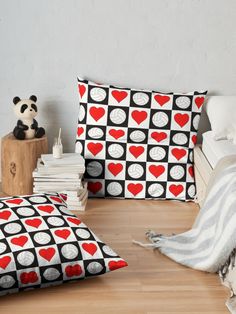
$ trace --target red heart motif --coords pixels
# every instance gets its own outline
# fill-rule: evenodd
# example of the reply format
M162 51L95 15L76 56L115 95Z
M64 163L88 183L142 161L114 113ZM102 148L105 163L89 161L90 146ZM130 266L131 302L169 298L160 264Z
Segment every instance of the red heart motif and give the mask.
M108 170L115 176L117 176L123 169L123 165L119 163L115 164L116 163L109 163L108 166Z
M188 169L188 171L191 177L194 177L194 170L193 166L190 166Z
M131 193L135 196L140 193L143 189L143 185L139 183L135 184L133 183L129 183L127 187L130 193Z
M23 246L27 243L28 239L26 236L19 236L21 237L16 237L11 239L11 243L18 246L25 247Z
M172 155L178 160L179 160L184 157L187 153L185 149L181 149L175 148L171 150Z
M77 129L77 133L78 137L82 134L83 134L84 130L83 127L78 127Z
M189 120L189 115L187 114L183 114L179 113L175 115L174 118L177 124L181 127L183 127Z
M130 146L129 149L130 153L137 159L144 151L144 147L140 146Z
M51 196L50 199L54 201L59 203L63 203L63 200L62 202L61 198L55 196Z
M195 102L198 108L198 109L203 105L204 101L204 97L203 96L201 97L197 97L195 98Z
M14 199L6 200L7 203L19 205L23 202L23 199L16 198Z
M80 84L78 86L80 97L82 98L86 90L85 86Z
M184 189L182 185L177 185L173 184L171 185L170 185L169 189L171 193L177 197L183 190Z
M9 264L11 261L11 257L9 256L5 256L1 258L0 259L0 266L2 269L6 269Z
M82 224L81 223L81 222L78 218L68 217L67 220L72 223L76 225Z
M52 261L51 260L55 254L55 252L56 252L54 248L46 248L48 249L43 249L39 250L39 255L48 261Z
M162 106L170 100L170 97L166 95L155 95L154 98L158 103L161 107Z
M134 110L131 114L132 118L135 120L138 125L140 125L147 117L147 112L145 111Z
M27 219L25 222L26 224L32 227L37 228L41 225L42 221L40 219L36 218L32 219Z
M125 91L113 90L115 91L111 91L113 92L111 93L114 98L115 98L118 103L119 101L119 103L127 97L128 93Z
M50 205L41 205L37 207L39 210L47 213L52 213L50 212L54 211L54 207Z
M95 194L101 190L102 188L102 183L100 182L88 182L88 189L91 193Z
M90 152L95 156L103 149L103 145L100 143L95 143L91 142L89 143L88 143L87 147Z
M123 130L119 129L119 130L112 129L108 131L110 132L109 133L113 138L118 139L123 136L124 136L125 132Z
M167 134L164 132L152 132L151 135L152 138L158 142L160 142L167 138Z
M56 233L54 234L61 238L65 239L65 240L70 236L71 232L70 230L66 229L59 229L61 230L57 230L53 233Z
M192 141L194 145L197 143L197 136L195 135L192 136Z
M93 243L84 243L83 242L82 247L85 251L91 255L94 255L95 254L97 250L97 246Z
M82 273L82 269L80 265L78 264L74 265L73 266L71 265L66 266L65 270L67 277L80 276Z
M157 165L150 165L149 168L149 170L153 176L157 178L158 177L164 173L165 169L165 167L161 165L155 166Z
M95 121L97 121L103 117L105 113L105 109L100 107L91 107L89 111L91 116L92 116Z
M32 271L31 272L27 272L29 273L25 272L21 273L20 277L21 283L25 284L34 283L38 281L38 276L36 272Z
M110 261L108 264L108 266L110 270L111 271L124 267L128 266L128 264L123 260L119 260L121 261Z
M65 194L60 194L60 196L65 202L67 199L67 195Z
M11 215L11 212L7 210L3 210L5 211L0 212L0 219L8 220Z

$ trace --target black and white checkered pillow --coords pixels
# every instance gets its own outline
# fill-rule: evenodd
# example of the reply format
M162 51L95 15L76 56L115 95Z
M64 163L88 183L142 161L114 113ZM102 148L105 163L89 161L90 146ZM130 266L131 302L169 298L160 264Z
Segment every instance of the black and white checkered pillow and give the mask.
M86 277L95 276L126 266L126 262L122 259L108 246L104 243L77 217L68 210L62 198L57 194L42 194L37 195L9 198L0 198L0 295L16 292L30 288L38 288L56 285L69 281L82 279Z
M80 104L76 146L76 152L82 153L86 160L87 171L85 175L91 196L101 197L136 198L153 198L187 200L193 199L195 195L195 189L193 167L193 148L196 142L196 137L202 106L207 92L195 92L184 94L171 93L165 94L159 92L126 88L119 88L114 86L102 85L78 78L78 87Z

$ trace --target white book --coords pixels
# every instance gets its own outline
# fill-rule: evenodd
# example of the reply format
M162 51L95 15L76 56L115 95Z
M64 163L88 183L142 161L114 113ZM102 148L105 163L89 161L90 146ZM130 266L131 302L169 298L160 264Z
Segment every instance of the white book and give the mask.
M82 179L82 174L74 173L66 173L50 174L52 175L46 174L42 174L35 170L34 172L33 170L33 178L37 178L54 179L52 178L59 179Z
M66 182L78 184L78 183L81 184L81 179L77 179L76 181L76 179L62 178L46 178L40 177L42 178L34 178L34 182L50 182L50 184L53 184L55 181L55 183L60 182Z
M85 211L87 203L87 198L84 203L83 202L82 206L67 205L67 208L72 211Z
M67 205L74 206L82 206L85 202L88 197L88 192L86 192L81 200L73 200L75 201L69 200L67 199L66 201Z
M47 186L34 186L33 188L33 192L35 193L39 192L37 193L41 193L54 192L63 193L65 190L61 187L57 187L51 186L53 187ZM70 188L68 186L67 190L72 190L76 189L74 187Z
M67 173L83 174L85 171L85 166L83 165L73 166L75 165L70 166L52 167L45 167L41 159L38 159L37 166L38 167L34 170L40 174L48 175L49 174Z
M83 165L85 164L85 160L84 159L80 154L76 153L64 153L63 155L62 153L62 158L58 159L54 158L52 154L43 154L42 153L41 158L43 162L46 167L54 167L73 166Z
M74 191L65 191L65 194L67 194L67 197L77 198L78 197L82 197L82 195L84 195L87 190L87 182L84 183L83 181L82 186L81 188Z
M72 202L75 201L81 201L84 197L86 194L87 193L88 193L86 189L83 189L81 193L79 194L81 195L76 196L72 196L67 193L69 192L65 193L67 194L67 200Z

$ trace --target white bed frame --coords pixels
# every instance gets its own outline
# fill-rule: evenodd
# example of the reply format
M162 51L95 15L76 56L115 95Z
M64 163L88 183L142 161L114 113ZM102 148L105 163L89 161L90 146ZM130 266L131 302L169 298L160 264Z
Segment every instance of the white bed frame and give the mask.
M196 188L198 199L199 204L200 208L203 204L203 201L205 197L206 191L207 186L211 175L213 170L207 159L202 151L201 146L202 145L196 145L194 149L194 167L196 184Z

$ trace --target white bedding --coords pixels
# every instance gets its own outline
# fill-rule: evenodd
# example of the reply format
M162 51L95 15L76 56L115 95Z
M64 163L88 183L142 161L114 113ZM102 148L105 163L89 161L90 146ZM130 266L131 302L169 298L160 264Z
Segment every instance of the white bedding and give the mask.
M212 168L215 168L216 165L219 160L224 157L227 156L236 154L236 145L231 142L233 141L225 140L220 140L218 141L214 140L212 131L209 131L203 134L202 150L204 154L209 162Z

